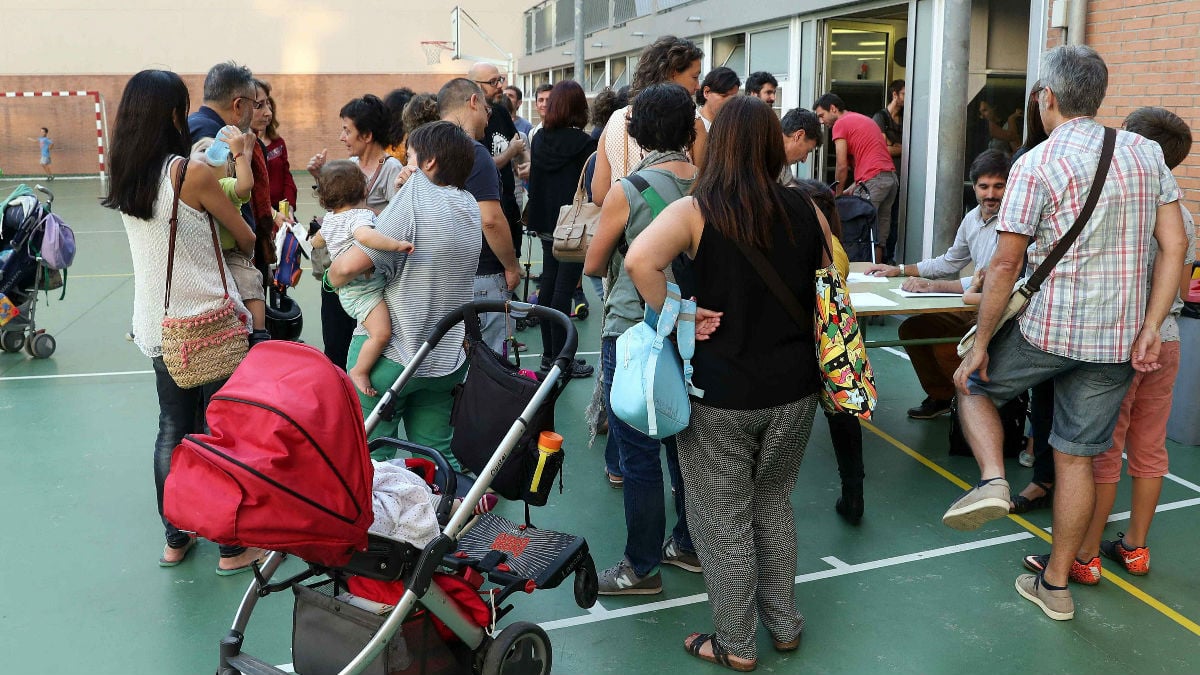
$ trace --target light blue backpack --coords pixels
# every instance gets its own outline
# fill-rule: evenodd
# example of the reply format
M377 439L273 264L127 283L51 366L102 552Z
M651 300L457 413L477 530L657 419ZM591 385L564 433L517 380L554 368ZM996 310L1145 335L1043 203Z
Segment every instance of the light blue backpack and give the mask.
M704 392L692 386L692 367L690 361L695 349L695 301L682 299L678 285L667 283L667 294L661 314L656 314L650 307L646 307L644 320L624 332L616 341L616 361L610 398L612 412L620 419L651 438L662 439L676 434L688 425L690 414L689 394L702 397ZM673 331L677 341L668 340Z

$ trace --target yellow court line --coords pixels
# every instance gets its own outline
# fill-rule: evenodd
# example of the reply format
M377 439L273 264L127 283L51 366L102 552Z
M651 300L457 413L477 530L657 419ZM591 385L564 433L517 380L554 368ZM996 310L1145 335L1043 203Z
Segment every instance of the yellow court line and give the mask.
M1200 625L1184 616L1175 610L1121 578L1116 576L1103 575L1101 579L1112 583L1119 588L1175 622L1193 634L1200 636ZM957 486L968 491L972 486L923 455L907 446L869 422L862 420L861 425L909 456ZM1017 515L1009 514L1008 518L1038 537L1048 542L1052 542L1052 536L1026 519Z

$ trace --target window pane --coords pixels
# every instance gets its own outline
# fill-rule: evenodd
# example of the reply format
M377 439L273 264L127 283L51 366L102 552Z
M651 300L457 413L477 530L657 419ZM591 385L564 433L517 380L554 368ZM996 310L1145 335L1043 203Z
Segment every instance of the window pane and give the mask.
M745 33L739 33L734 35L728 35L713 39L713 63L717 66L723 66L732 69L743 81L747 75L746 64Z
M778 29L750 34L750 72L765 71L777 76L787 76L788 72L789 40L789 30L785 27Z

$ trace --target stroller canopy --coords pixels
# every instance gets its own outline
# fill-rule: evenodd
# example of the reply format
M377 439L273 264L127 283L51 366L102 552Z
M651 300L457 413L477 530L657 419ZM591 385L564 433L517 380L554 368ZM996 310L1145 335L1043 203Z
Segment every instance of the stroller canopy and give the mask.
M373 521L371 494L373 474L359 401L350 379L316 348L292 342L274 341L255 346L212 400L206 412L211 435L188 435L175 450L164 493L164 514L176 526L222 544L252 546L289 553L318 564L340 566L348 562L353 552L367 548L367 531Z

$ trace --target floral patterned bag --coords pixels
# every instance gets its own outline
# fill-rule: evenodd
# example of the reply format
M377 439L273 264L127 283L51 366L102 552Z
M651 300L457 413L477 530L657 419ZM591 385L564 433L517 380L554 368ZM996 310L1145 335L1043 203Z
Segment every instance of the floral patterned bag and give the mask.
M852 304L847 284L832 262L833 258L825 238L821 236L822 246L830 262L829 266L815 270L816 298L813 322L816 354L823 385L821 396L823 407L831 412L844 412L869 420L878 399L873 373ZM800 327L806 326L800 303L764 255L752 247L738 241L738 246L772 292ZM823 220L821 212L814 208L817 220Z

